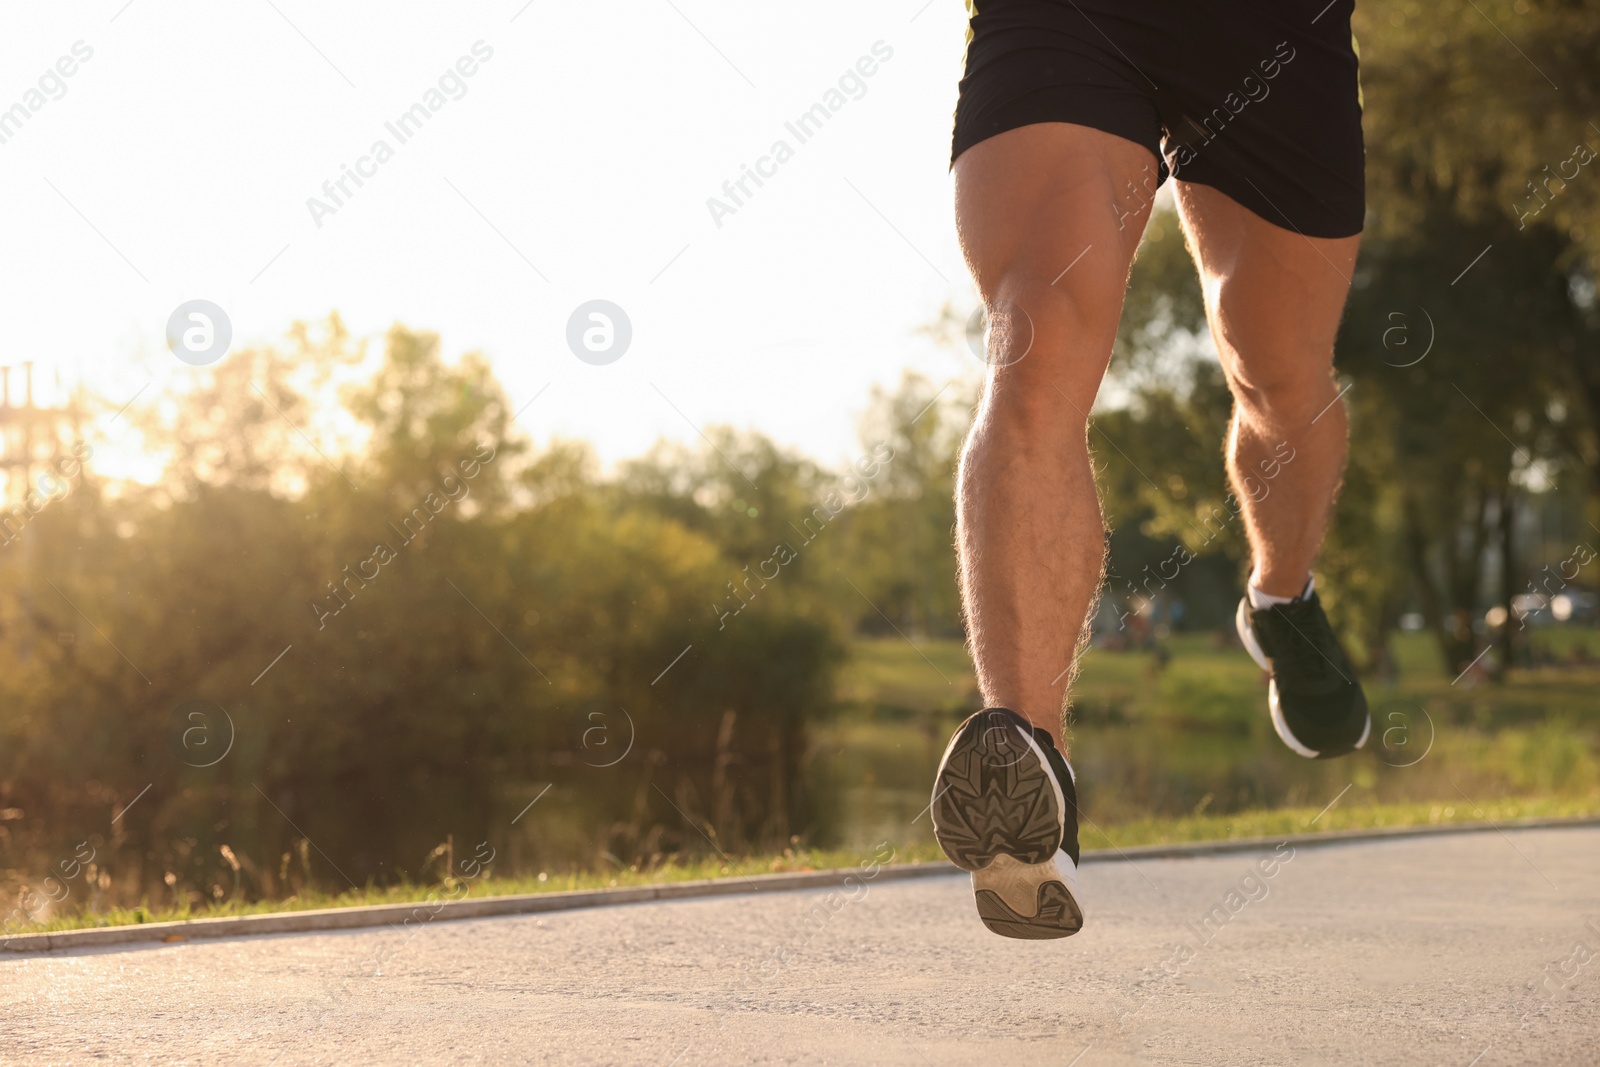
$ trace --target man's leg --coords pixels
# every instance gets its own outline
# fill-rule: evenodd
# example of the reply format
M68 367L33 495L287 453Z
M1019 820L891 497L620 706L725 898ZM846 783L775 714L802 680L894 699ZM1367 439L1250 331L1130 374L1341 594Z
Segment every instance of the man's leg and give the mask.
M1146 204L1118 198L1154 167L1154 153L1129 140L1071 123L1025 125L982 141L961 154L955 166L957 221L967 259L989 312L988 374L976 421L964 448L958 480L957 520L963 596L971 647L986 708L960 724L941 759L930 808L935 838L951 861L972 873L975 904L986 927L1005 936L1031 939L1069 937L1084 923L1076 880L1079 853L1076 781L1062 751L1062 698L1103 568L1104 530L1087 447L1087 420L1114 341L1130 261L1147 217Z
M1131 260L1149 213L1127 193L1155 168L1151 151L1123 138L1074 124L1048 123L1014 129L981 142L962 154L954 166L957 221L964 252L990 315L989 370L976 420L963 452L958 479L957 536L969 640L985 705L1010 708L1062 741L1062 704L1087 616L1103 575L1104 529L1087 447L1087 418L1110 357Z
M1331 374L1334 341L1357 254L1359 238L1312 238L1272 225L1210 186L1178 182L1177 199L1191 249L1200 272L1211 329L1236 405L1227 448L1228 468L1253 554L1252 585L1267 595L1292 598L1303 592L1327 525L1347 452L1347 416Z
M1361 748L1370 734L1371 721L1360 683L1315 593L1302 596L1330 514L1346 454L1347 417L1331 376L1333 344L1360 238L1314 239L1271 225L1215 189L1195 183L1179 183L1177 200L1200 272L1211 328L1236 404L1228 445L1228 466L1253 552L1252 592L1240 605L1236 624L1247 651L1270 675L1268 704L1275 732L1292 751L1309 758L1333 758Z

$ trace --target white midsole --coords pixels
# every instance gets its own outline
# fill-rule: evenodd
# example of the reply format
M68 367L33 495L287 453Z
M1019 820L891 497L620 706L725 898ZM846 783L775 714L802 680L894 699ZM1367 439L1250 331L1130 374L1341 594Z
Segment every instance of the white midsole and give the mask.
M1036 864L1028 864L1008 855L999 856L988 866L972 874L974 892L986 890L994 892L1010 910L1025 918L1036 917L1039 908L1038 897L1039 886L1053 882L1063 884L1082 913L1082 898L1076 876L1077 869L1070 856L1063 850L1058 850L1052 859Z
M1030 731L1023 731L1025 740L1032 750L1053 790L1057 804L1057 820L1061 823L1064 833L1065 801L1063 792L1052 766L1042 748L1033 737ZM1075 786L1075 775L1068 763L1069 776L1072 776Z
M1236 628L1242 643L1247 652L1262 670L1271 672L1271 667L1248 622L1248 601L1242 598L1236 613Z
M1269 705L1272 724L1277 735L1294 752L1308 759L1316 759L1320 755L1319 751L1310 749L1296 739L1287 725L1281 706L1275 678L1269 682Z

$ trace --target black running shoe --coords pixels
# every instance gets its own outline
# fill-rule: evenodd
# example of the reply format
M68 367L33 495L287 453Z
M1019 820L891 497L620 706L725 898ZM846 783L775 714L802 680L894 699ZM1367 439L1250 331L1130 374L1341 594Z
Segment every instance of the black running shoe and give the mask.
M938 771L931 811L935 837L949 859L971 873L979 917L992 932L1013 938L1042 939L1066 937L1080 930L1083 921L1076 875L1079 854L1075 781L1070 766L1056 749L1050 735L1006 708L984 709L966 720L951 739Z
M1235 622L1242 642L1254 660L1272 675L1269 696L1271 719L1277 734L1291 750L1307 758L1332 758L1345 755L1363 746L1371 732L1368 707L1356 673L1332 629L1314 590L1309 595L1264 609L1251 610L1247 598L1241 601Z

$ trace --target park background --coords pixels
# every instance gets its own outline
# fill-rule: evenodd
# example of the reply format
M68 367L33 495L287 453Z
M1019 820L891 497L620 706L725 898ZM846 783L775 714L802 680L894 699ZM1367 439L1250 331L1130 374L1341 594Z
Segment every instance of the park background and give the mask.
M8 273L21 351L80 350L40 373L25 488L41 506L11 518L0 560L0 874L7 928L400 894L459 880L487 842L496 886L537 887L850 863L886 840L904 857L933 855L925 808L931 771L951 727L978 706L954 588L952 470L981 374L981 326L954 252L943 164L962 32L958 4L852 15L851 37L714 10L659 10L685 79L654 99L593 73L584 120L541 116L537 149L514 137L474 145L464 124L433 142L462 216L448 222L405 198L400 176L316 228L247 242L265 267L219 298L234 313L234 348L212 367L180 365L160 344L161 325L196 285L178 266L127 296L162 213L118 211L53 172L44 144L93 114L93 75L132 77L112 33L161 35L138 6L116 9L70 91L5 144L12 181L50 205L38 251ZM1600 811L1600 527L1600 176L1600 12L1591 4L1373 3L1358 7L1368 152L1369 224L1337 350L1353 439L1341 506L1317 575L1331 614L1362 669L1374 712L1373 744L1352 759L1307 765L1272 738L1263 679L1229 633L1245 562L1219 459L1229 408L1175 217L1159 202L1134 269L1119 345L1091 434L1109 524L1110 573L1071 717L1089 844ZM703 202L883 38L895 54L774 186L715 226ZM564 343L567 314L599 290L629 309L637 347L608 367L580 362ZM460 44L390 76L395 90L350 122L370 133L475 40L463 27ZM279 194L291 216L368 134L342 134ZM314 45L284 89L311 106L350 80ZM529 49L582 16L514 5L494 13ZM593 261L542 290L544 236L562 226ZM595 132L641 98L664 132L623 146ZM581 220L654 241L608 289L606 269L644 241L585 240ZM516 196L518 170L562 173L560 195ZM505 43L459 107L479 104L489 74L512 69L518 45ZM679 237L640 221L654 196L676 203ZM739 96L780 69L797 90L777 100ZM230 141L191 169L255 158ZM708 147L706 129L733 123L734 155ZM300 39L337 42L342 27L305 23ZM912 140L919 179L886 149Z

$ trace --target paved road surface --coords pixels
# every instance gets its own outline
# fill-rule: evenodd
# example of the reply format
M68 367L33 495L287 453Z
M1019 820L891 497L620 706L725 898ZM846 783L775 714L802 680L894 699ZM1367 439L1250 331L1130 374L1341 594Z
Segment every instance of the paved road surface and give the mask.
M1600 1051L1600 828L1474 834L1305 849L1261 875L1268 854L1090 865L1085 872L1089 926L1065 942L1011 942L989 935L976 921L964 876L866 884L853 901L816 892L761 894L427 925L409 935L387 930L249 938L0 959L0 1061L36 1064L105 1062L230 1063L873 1064L1285 1064L1597 1064ZM1557 994L1548 1001L1533 990L1542 977Z

